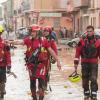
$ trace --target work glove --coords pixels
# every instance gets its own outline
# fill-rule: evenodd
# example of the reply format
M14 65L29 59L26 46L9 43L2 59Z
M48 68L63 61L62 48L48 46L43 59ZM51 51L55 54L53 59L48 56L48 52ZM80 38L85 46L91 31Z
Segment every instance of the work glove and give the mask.
M7 74L11 73L11 66L7 66Z

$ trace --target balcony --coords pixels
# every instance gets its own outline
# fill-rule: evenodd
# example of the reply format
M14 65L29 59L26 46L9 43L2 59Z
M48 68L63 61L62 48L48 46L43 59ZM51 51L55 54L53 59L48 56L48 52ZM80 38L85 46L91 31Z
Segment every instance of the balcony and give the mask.
M88 7L89 5L89 0L73 0L73 3L75 8Z

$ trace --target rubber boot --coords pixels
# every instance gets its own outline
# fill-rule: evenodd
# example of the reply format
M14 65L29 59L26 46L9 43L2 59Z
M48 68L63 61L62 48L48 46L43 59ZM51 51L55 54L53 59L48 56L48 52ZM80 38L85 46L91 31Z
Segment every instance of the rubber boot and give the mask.
M97 98L98 97L94 96L90 99L93 100L97 100Z
M1 94L0 97L1 98L3 99L4 98L4 94Z
M97 92L91 92L91 100L97 100Z
M37 100L37 97L35 96L31 97L34 99L32 100Z
M39 96L39 100L43 100L44 98L44 96Z
M5 88L5 83L0 83L0 98L4 98L4 94L6 93Z
M90 100L90 96L86 96L85 95L84 100Z

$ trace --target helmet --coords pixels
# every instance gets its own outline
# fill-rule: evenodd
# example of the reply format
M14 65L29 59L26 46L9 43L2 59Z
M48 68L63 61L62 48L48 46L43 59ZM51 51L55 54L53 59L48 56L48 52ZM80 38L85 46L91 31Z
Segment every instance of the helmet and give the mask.
M1 24L0 26L0 32L1 34L4 30L3 26Z
M78 72L73 72L69 77L68 79L72 82L77 82L81 80L81 76L78 74L76 73Z
M43 30L49 32L50 32L52 31L52 27L48 26L46 26L46 28L45 26Z
M33 24L32 26L31 24L31 29L32 31L36 31L40 30L40 29L39 25L35 24Z

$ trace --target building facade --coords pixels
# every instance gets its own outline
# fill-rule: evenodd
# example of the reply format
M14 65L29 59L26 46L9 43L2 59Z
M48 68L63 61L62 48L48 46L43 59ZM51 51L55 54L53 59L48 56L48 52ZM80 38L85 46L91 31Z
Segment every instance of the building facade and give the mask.
M80 32L84 32L86 27L88 26L86 25L92 25L96 28L100 28L100 4L99 0L72 0L73 4L72 7L73 5L73 11L72 9L71 13L74 17L73 18L73 24L74 28L73 29L74 31L79 33Z
M56 28L62 27L66 27L67 29L71 29L72 27L72 20L69 16L66 11L67 1L68 0L48 0L48 3L47 0L9 0L4 4L5 6L5 16L8 24L10 19L10 21L12 21L11 25L15 28L13 29L18 29L20 27L27 27L31 25L36 23L37 24L42 25L40 26L45 26L47 25L52 26ZM8 11L9 13L8 8L9 10L10 8L10 13L11 13L9 17ZM8 7L9 5L9 8Z

